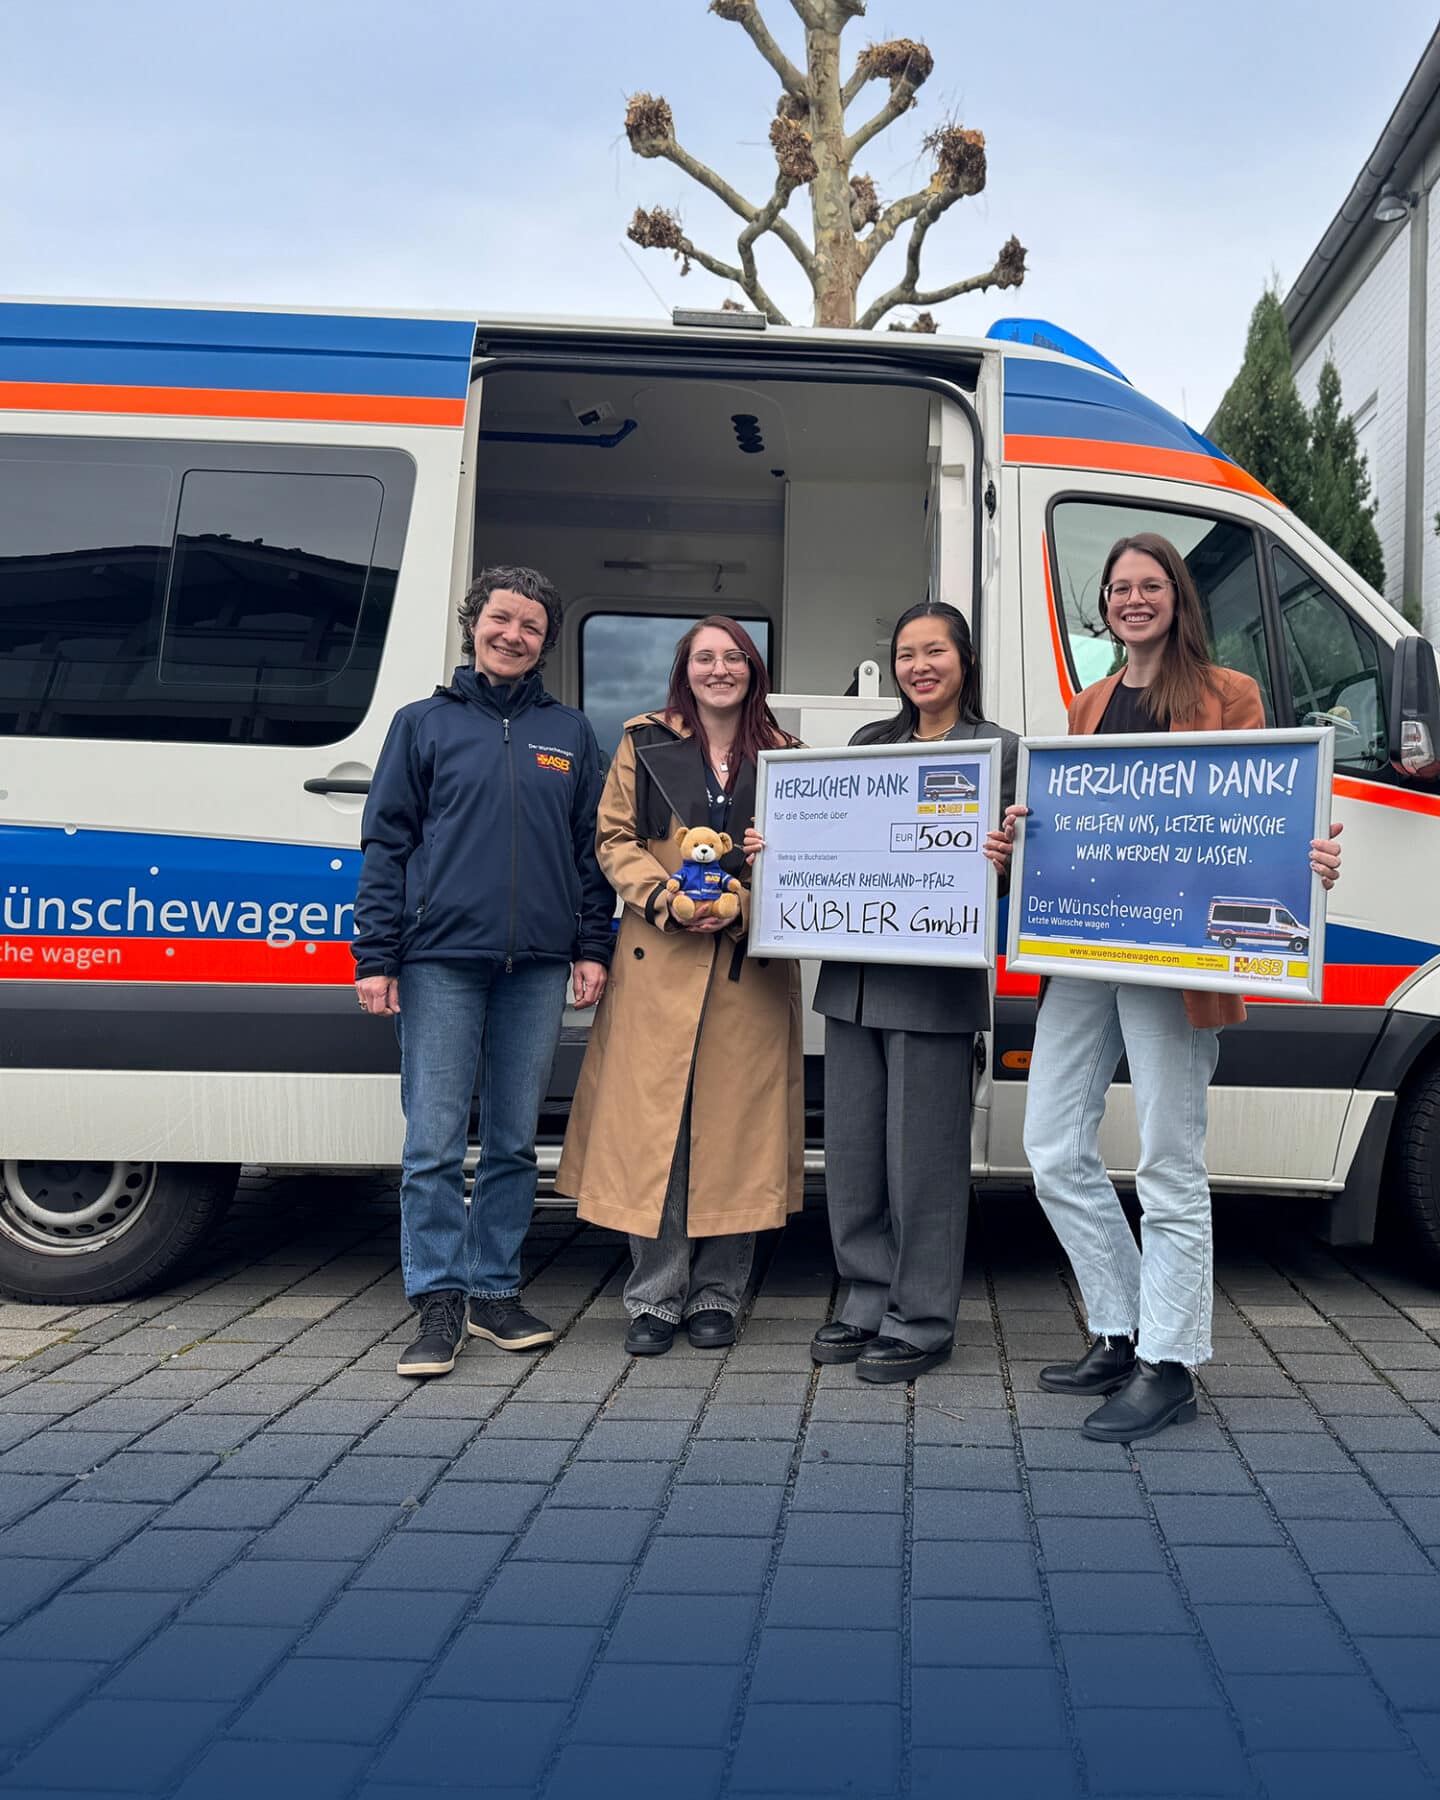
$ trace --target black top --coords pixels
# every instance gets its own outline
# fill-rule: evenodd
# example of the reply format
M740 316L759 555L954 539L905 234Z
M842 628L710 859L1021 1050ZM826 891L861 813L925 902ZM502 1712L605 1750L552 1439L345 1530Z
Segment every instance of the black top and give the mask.
M1168 717L1160 719L1154 717L1145 703L1146 688L1140 687L1129 687L1122 680L1116 686L1104 713L1096 728L1097 734L1115 734L1148 733L1168 731L1170 722Z
M705 770L705 783L709 814L709 824L711 829L717 832L727 832L733 795L727 792L712 769L707 766Z

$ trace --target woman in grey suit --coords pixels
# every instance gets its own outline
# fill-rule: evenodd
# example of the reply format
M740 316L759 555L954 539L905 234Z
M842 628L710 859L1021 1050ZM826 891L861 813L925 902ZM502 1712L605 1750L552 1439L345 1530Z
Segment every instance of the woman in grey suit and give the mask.
M990 979L985 970L910 965L823 963L814 1002L825 1024L825 1137L827 1204L837 1266L846 1289L834 1321L816 1332L811 1352L816 1363L856 1362L859 1377L871 1382L907 1382L950 1356L959 1304L970 1190L971 1090L975 1034L990 1024ZM914 606L898 619L891 643L892 674L903 704L896 718L864 727L850 740L855 744L961 739L998 739L1001 745L1001 808L1014 801L1018 738L982 716L980 671L967 622L953 606L937 601Z

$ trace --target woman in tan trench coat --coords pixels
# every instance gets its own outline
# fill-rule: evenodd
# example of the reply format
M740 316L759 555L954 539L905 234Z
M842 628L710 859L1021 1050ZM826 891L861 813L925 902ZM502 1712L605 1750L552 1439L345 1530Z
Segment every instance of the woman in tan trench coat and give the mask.
M686 928L670 916L665 882L679 870L681 831L707 824L738 842L755 815L756 751L790 744L768 711L766 667L748 633L732 620L712 616L689 630L677 647L666 708L628 721L600 801L597 836L598 861L625 905L608 990L598 1012L578 1085L556 1184L560 1193L577 1197L580 1218L630 1234L633 1268L624 1293L631 1322L625 1345L633 1354L662 1354L682 1321L693 1344L720 1346L733 1342L758 1230L776 1228L803 1202L802 1029L797 965L793 961L757 960L744 954L751 895L743 888L740 915L727 925L699 918ZM737 846L722 862L744 885L750 872Z

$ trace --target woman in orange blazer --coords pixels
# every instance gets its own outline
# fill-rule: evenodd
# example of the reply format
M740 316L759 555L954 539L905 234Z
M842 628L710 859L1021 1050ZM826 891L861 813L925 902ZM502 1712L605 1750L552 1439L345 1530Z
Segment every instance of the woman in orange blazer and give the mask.
M1046 1367L1038 1379L1049 1391L1110 1397L1081 1426L1087 1438L1134 1442L1196 1413L1191 1369L1209 1358L1213 1296L1211 1207L1205 1156L1208 1088L1217 1063L1219 1028L1245 1019L1244 1003L1236 996L1056 976L1047 982L1039 1013L1027 1090L1025 1145L1039 1199L1073 1265L1095 1342L1076 1363ZM1102 619L1126 655L1122 669L1080 692L1068 710L1071 735L1263 729L1267 722L1255 680L1216 665L1209 656L1202 605L1183 557L1164 537L1144 532L1118 541L1107 555L1100 589ZM1123 1054L1128 1061L1141 1143L1135 1183L1143 1213L1143 1250L1138 1248L1100 1154L1098 1139L1107 1090ZM1339 875L1338 825L1330 838L1310 843L1309 863L1328 889ZM1006 868L1020 807L1012 807L985 847L993 862Z

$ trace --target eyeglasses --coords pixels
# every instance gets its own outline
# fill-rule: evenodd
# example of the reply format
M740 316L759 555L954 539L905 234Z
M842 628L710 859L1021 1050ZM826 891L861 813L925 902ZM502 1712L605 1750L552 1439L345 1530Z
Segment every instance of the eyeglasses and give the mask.
M727 669L735 670L747 665L749 660L745 653L733 648L718 657L713 652L703 651L691 655L689 659L691 666L700 669L712 669L719 661Z
M1107 600L1111 602L1124 602L1137 590L1142 599L1153 602L1161 597L1167 588L1175 584L1168 578L1148 578L1137 585L1127 580L1111 582L1101 590Z

